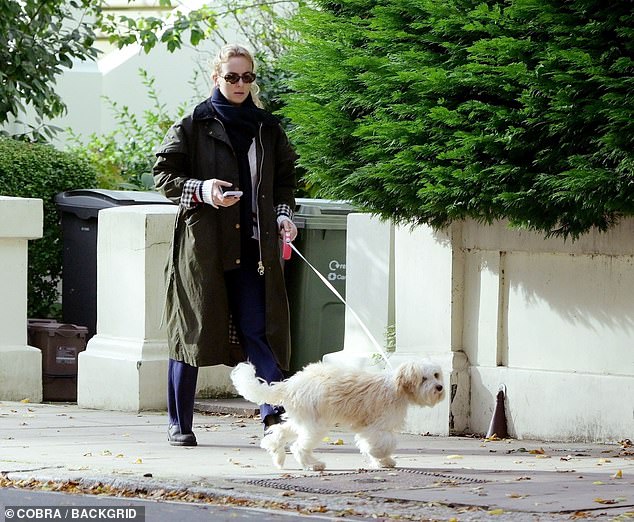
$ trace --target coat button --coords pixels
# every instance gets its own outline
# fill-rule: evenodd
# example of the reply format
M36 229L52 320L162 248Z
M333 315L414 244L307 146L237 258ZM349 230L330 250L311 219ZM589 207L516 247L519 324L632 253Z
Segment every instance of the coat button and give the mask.
M236 223L235 226L236 229L239 229L240 228L240 224L238 223Z
M239 258L235 260L235 262L236 264L240 264L240 259Z

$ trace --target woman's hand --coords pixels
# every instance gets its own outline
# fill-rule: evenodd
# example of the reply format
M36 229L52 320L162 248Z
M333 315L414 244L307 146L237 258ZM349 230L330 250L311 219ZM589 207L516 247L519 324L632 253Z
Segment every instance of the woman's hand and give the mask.
M223 192L223 187L231 187L232 183L214 178L209 180L204 180L202 188L202 193L203 201L215 208L224 207L229 207L239 202L240 198L239 196L232 196L224 197Z
M279 225L279 233L282 240L285 240L285 235L289 234L291 242L296 238L298 232L296 226L291 219L287 217L283 217L278 219Z

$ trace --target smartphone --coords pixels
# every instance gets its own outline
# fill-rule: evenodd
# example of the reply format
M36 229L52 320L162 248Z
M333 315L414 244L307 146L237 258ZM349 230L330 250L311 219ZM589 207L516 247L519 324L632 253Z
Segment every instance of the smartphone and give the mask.
M223 197L236 197L238 198L242 196L243 195L243 191L235 190L228 190L223 192Z

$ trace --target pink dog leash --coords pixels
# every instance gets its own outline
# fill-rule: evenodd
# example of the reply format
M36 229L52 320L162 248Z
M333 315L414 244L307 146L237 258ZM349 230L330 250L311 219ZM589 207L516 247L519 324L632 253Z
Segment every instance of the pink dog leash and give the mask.
M287 243L299 256L315 273L332 293L340 300L357 321L361 327L363 331L368 337L376 348L378 352L384 360L389 368L394 369L385 350L376 340L359 316L350 306L331 283L308 261L294 245L293 243Z

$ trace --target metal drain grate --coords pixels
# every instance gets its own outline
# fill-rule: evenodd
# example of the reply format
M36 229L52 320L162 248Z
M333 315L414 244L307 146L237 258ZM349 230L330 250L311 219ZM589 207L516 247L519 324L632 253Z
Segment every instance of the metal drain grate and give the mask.
M293 477L286 477L278 479L253 479L242 482L252 485L317 494L327 494L354 493L366 491L376 491L398 489L416 489L441 486L449 486L475 483L480 484L489 482L472 477L406 468L386 470L361 470L356 472L339 474L335 473Z

